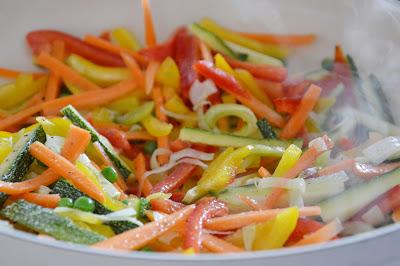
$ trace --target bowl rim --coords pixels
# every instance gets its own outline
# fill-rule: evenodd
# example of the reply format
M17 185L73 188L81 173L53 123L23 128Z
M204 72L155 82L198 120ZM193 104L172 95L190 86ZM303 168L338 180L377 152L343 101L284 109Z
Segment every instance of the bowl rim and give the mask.
M202 254L195 256L190 256L178 253L146 252L127 252L97 249L77 244L73 244L55 240L50 240L33 235L33 234L6 227L0 227L0 235L10 238L14 238L53 249L60 249L63 251L78 253L84 253L84 255L97 255L109 257L116 257L120 259L133 259L140 260L176 262L187 261L238 261L296 256L301 254L310 253L327 250L332 250L359 243L363 243L376 240L374 238L384 237L392 233L400 230L400 224L390 224L374 230L356 235L346 237L342 239L321 244L312 245L301 247L295 247L264 251L256 251L225 254Z

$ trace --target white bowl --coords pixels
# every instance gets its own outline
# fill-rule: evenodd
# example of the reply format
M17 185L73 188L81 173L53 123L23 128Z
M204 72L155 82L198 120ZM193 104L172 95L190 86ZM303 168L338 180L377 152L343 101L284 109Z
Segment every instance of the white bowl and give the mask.
M314 46L299 49L289 61L289 67L292 74L318 68L322 59L333 54L334 43L342 43L347 53L352 54L363 73L374 73L383 80L395 115L400 113L400 105L394 104L399 101L396 91L400 82L400 12L395 0L366 1L280 0L246 0L157 0L151 2L159 39L164 39L178 26L209 16L229 27L244 31L291 33L316 33L320 37ZM100 251L76 245L42 239L32 235L7 228L0 227L0 265L9 266L26 264L43 266L48 265L70 266L75 265L143 265L228 265L233 266L246 265L303 265L312 266L355 265L366 266L370 265L393 266L400 264L400 255L398 248L400 241L400 225L390 225L371 232L320 245L271 251L226 255L202 255L194 257L182 255L137 252L123 253ZM127 26L134 30L140 37L143 33L142 15L139 0L121 0L117 1L101 0L37 0L33 1L15 0L0 0L0 32L1 36L0 65L20 69L32 69L31 58L24 42L25 35L29 30L48 28L57 29L80 35L87 33L100 33L102 30L119 26Z

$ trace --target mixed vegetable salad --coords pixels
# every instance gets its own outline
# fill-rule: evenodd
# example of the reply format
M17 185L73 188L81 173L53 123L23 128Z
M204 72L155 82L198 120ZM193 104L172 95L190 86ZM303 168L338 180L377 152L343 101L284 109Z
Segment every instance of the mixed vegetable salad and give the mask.
M337 45L332 56L323 60L320 68L302 75L288 76L287 66L289 57L300 46L313 45L316 35L284 35L238 32L220 25L208 18L178 28L164 43L156 39L148 0L142 0L146 44L143 48L134 34L125 28L108 29L99 36L88 34L83 39L55 30L38 30L27 33L26 41L33 53L33 62L43 71L31 73L0 68L0 76L11 80L0 87L0 199L2 224L52 239L104 249L168 252L181 252L186 254L235 252L276 249L334 241L345 236L365 232L400 219L400 129L396 126L380 81L374 74L365 77L360 73L354 60Z

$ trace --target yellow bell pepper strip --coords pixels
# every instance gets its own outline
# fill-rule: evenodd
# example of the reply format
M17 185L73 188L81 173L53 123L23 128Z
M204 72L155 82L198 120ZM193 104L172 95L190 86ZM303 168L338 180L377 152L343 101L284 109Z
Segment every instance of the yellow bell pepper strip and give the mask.
M283 177L287 171L291 169L296 163L300 157L302 153L302 150L292 143L285 151L272 176L279 177Z
M113 41L121 47L132 50L133 51L138 51L142 48L138 40L134 34L130 31L125 28L117 28L111 31L111 37Z
M169 101L170 99L176 95L176 90L174 88L170 87L163 87L162 89L163 99L164 97L165 101Z
M254 240L252 250L266 250L279 248L283 247L283 246L294 230L297 224L299 216L299 210L296 208L289 208L282 211L274 218L256 226L256 236Z
M66 137L68 132L71 125L71 124L70 120L58 117L56 118L48 119L40 116L36 118L37 122L42 126L46 134L52 136L57 136Z
M12 150L13 142L12 133L6 132L0 132L0 164Z
M37 93L41 89L45 86L43 77L37 80L33 80L33 75L29 74L21 74L16 79L15 83L6 84L0 87L0 104L1 108L7 109L15 106L30 98L33 95Z
M224 57L220 54L216 54L214 58L215 62L215 66L219 69L223 70L226 73L232 76L235 76L235 72L232 68L227 62Z
M245 124L242 128L233 133L236 135L243 136L249 136L253 134L257 129L257 124L256 126L257 119L253 112L247 107L242 105L236 104L218 104L211 107L205 114L204 119L207 124L209 128L216 130L218 133L217 123L221 118L230 116L234 116L239 118L243 120Z
M144 103L138 107L135 108L123 116L119 117L116 118L116 122L122 124L127 125L129 126L139 122L151 115L153 111L154 107L154 103L153 101L149 101Z
M92 116L93 124L97 125L101 125L113 123L113 120L114 116L113 112L106 108L97 108L92 111Z
M73 69L88 79L100 86L107 86L112 85L121 81L131 78L131 73L127 68L115 67L108 67L97 65L77 55L73 54L67 58L66 63Z
M135 95L130 95L115 101L106 106L108 107L107 108L121 114L123 114L133 110L135 108L139 106L139 100L137 96Z
M177 90L180 88L180 74L179 69L177 65L174 60L170 57L167 57L161 64L156 75L155 80L165 87L171 87Z
M73 94L79 94L79 93L83 92L83 90L77 86L71 83L67 82L64 81L64 83L68 90Z
M277 45L261 43L259 42L243 36L221 26L212 20L208 18L204 18L199 23L202 27L218 36L223 39L262 53L268 55L281 59L286 58L290 52L288 48Z
M164 105L166 110L170 111L175 113L184 115L189 113L190 111L190 109L185 105L183 101L179 96L178 94L174 94L170 99L166 101L165 105Z
M217 157L208 167L204 172L201 178L196 186L187 192L183 200L185 203L189 203L210 192L217 193L226 187L240 170L243 160L250 155L257 155L265 157L281 157L284 151L280 148L263 145L248 145L243 147L242 147L235 150L231 147L228 148Z
M169 123L164 122L158 119L153 116L147 116L145 120L144 118L141 122L144 127L148 132L151 135L155 137L163 137L169 135L173 127L173 125Z
M226 93L224 92L223 91L221 98L222 102L224 103L228 103L232 104L236 103L236 100L234 96Z
M273 104L266 94L258 85L251 73L246 70L242 69L236 69L235 72L235 77L243 87L247 89L253 95L259 100L264 103L268 106L272 108L273 108Z

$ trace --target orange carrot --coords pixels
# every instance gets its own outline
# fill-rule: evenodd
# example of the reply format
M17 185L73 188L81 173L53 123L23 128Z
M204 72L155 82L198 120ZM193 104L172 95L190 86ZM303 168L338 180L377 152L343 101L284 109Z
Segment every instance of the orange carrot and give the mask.
M134 160L135 171L136 177L139 183L138 193L139 197L142 192L145 196L149 195L150 192L152 188L152 185L148 179L144 177L144 174L146 170L146 165L145 158L142 153L141 154L140 152Z
M85 36L84 41L85 42L91 45L96 47L114 54L120 55L120 53L125 53L130 55L131 56L141 64L145 64L149 61L147 59L138 53L135 52L129 49L118 46L113 44L108 41L102 39L93 35L89 34Z
M155 77L157 73L159 67L159 63L155 61L151 61L147 67L145 74L145 91L147 95L149 95L153 88L155 80Z
M265 43L275 44L282 45L291 45L295 46L306 45L312 44L316 40L316 36L314 34L294 35L281 35L277 34L255 33L251 33L239 32L239 34L245 37Z
M46 100L51 100L57 98L60 88L60 77L58 73L52 72L49 77L46 90L45 99ZM65 55L65 46L63 42L62 41L56 40L52 45L52 56L56 59L61 61L61 63L64 59Z
M152 209L153 210L165 213L170 214L179 210L180 210L185 207L185 205L181 203L177 202L167 199L153 199L150 201Z
M262 177L267 177L271 176L271 173L265 168L261 166L258 171L258 174Z
M224 216L211 219L206 222L205 227L210 230L223 231L231 230L240 228L250 224L259 223L264 222L274 217L284 209L271 209L267 210L255 211L244 212L236 214L232 214ZM314 206L310 207L304 207L299 209L300 216L315 216L320 214L321 210L319 207Z
M152 97L154 101L155 105L155 112L158 119L162 121L167 122L168 120L166 115L163 111L162 113L163 103L163 97L162 92L160 87L154 87L152 91ZM157 140L157 146L158 148L162 148L169 149L169 141L168 136L163 136L165 137L158 137ZM160 164L164 164L168 162L169 158L169 155L165 154L159 156L158 159L160 163Z
M61 61L52 56L45 52L41 52L37 59L37 63L47 68L58 75L66 81L77 86L81 89L86 90L96 90L101 88L95 84L91 81L83 77L79 73L72 69Z
M73 183L77 188L94 199L100 202L104 202L104 196L101 190L80 171L70 162L62 156L54 152L41 143L39 142L34 142L30 147L30 152L35 158L39 160L45 164L57 174L60 176L62 176Z
M326 167L320 170L318 173L319 176L323 176L332 174L343 170L347 170L352 169L355 163L355 160L353 159L348 159L341 161L336 164L329 166Z
M311 112L318 100L322 90L320 87L313 85L312 84L304 95L296 111L292 116L280 133L280 138L287 139L296 137L303 127L305 122L308 118L308 114Z
M392 215L392 220L397 223L400 222L400 207L399 207L395 209L394 208Z
M346 56L345 55L343 51L341 46L340 45L336 45L335 48L335 56L334 54L335 58L334 59L335 63L337 63L346 64L347 62Z
M48 194L30 193L26 193L21 195L11 197L11 200L23 199L27 201L41 206L47 208L56 208L61 197L57 194Z
M15 114L8 116L5 118L0 120L0 130L4 130L18 124L22 123L32 116L33 115L39 112L42 108L42 104L38 103L19 112Z
M145 32L145 38L147 47L151 48L155 46L157 42L153 22L151 9L148 0L141 0L144 18Z
M170 149L172 152L176 152L190 147L190 143L177 139L173 141L172 141L170 145Z
M200 39L200 49L202 57L202 59L207 61L209 62L213 62L213 57L211 52L207 45L202 41Z
M126 53L120 53L120 55L122 58L124 62L131 72L132 75L135 80L136 80L139 87L143 87L144 83L144 76L139 66L133 57Z
M90 133L88 131L73 125L72 125L69 130L67 137L61 151L61 155L71 162L75 162L79 155L84 152L89 143L90 143L91 137Z
M155 140L155 137L144 131L139 131L135 132L126 132L125 136L128 141L135 140Z
M284 96L283 90L282 83L276 82L271 81L262 79L256 79L256 81L258 85L267 95L271 100L273 100L277 98L280 98Z
M240 195L238 195L238 198L246 205L252 209L256 211L262 210L262 207L259 205L257 201L252 198L248 196Z
M204 234L202 237L202 246L206 248L208 250L215 253L229 253L240 252L244 251L244 250L222 239L209 234Z
M292 246L301 246L305 245L321 243L326 242L338 235L343 228L341 222L338 220L333 220L333 221L314 232L309 234L305 235L302 240L301 240L294 245Z
M12 78L12 79L16 78L20 75L24 73L31 74L35 77L33 78L38 78L46 75L46 73L32 72L26 71L14 70L3 68L0 67L0 77L5 78Z
M169 215L158 221L155 221L125 232L93 245L93 247L98 248L106 249L123 250L136 250L155 240L163 234L172 230L178 225L186 221L187 218L194 209L196 207L193 205L189 205L181 210Z
M68 105L71 104L76 108L80 109L96 107L107 103L117 99L125 95L133 90L136 86L135 81L131 80L125 80L116 84L105 89L84 92L76 95L72 95L60 98L43 103L43 110L48 114L52 114L56 115L59 111L59 110Z

